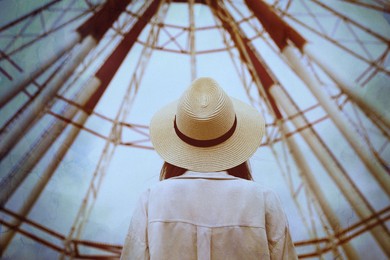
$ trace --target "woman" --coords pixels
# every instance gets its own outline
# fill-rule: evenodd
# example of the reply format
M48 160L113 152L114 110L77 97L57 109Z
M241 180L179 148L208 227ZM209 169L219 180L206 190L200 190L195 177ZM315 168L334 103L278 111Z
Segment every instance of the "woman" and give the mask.
M122 253L121 259L278 259L296 259L294 247L291 240L285 215L277 196L270 190L252 181L252 177L248 167L247 161L259 147L264 131L264 120L256 110L247 104L228 96L212 78L199 78L192 83L179 100L164 107L153 117L150 126L150 135L154 148L165 161L160 176L161 182L144 192L134 213Z

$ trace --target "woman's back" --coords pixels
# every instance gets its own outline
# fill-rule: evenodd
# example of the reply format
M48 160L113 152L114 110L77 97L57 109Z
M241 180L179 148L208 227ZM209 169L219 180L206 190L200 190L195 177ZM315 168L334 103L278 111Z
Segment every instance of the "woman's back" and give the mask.
M144 245L148 245L148 251L151 259L257 259L280 258L284 254L290 252L290 257L296 257L287 231L287 223L279 202L277 198L273 192L253 182L231 176L224 172L204 173L188 172L181 176L169 179L162 182L145 192L142 197L140 207L145 209L144 214L137 217L136 222L138 226L133 226L134 231L129 233L139 234L138 229L146 230ZM140 243L138 248L132 249L144 251Z

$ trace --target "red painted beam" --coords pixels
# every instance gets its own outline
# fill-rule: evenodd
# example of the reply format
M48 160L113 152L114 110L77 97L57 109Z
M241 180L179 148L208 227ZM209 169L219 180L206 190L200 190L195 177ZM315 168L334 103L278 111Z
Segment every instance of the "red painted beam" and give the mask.
M159 7L161 0L154 0L130 30L130 31L125 34L124 37L120 43L97 72L96 72L95 76L102 82L98 88L87 103L84 109L88 112L92 112L108 86L117 71L130 50L136 41L138 37L147 24L157 11Z
M252 64L256 73L259 78L261 83L265 90L267 96L264 98L267 98L277 118L281 120L282 115L269 91L272 86L276 84L274 80L270 75L253 49L249 45L249 39L240 33L235 31L235 30L229 22L234 20L231 14L223 8L221 8L223 2L218 3L212 0L211 4L211 8L213 8L215 13L221 22L225 30L228 31L232 38L239 51L241 59L247 64ZM253 78L256 76L252 70L249 71ZM242 43L247 55L245 55L244 50L240 46Z
M82 38L87 37L85 36L90 35L96 39L96 41L99 41L112 25L118 18L120 14L124 12L127 6L132 0L123 0L119 1L115 0L108 0L100 10L80 26L76 31L80 34Z
M280 16L275 13L268 4L261 0L245 0L246 4L260 22L279 48L282 51L287 45L288 40L292 41L295 45L297 47L302 50L307 41L294 29L284 21L282 20Z

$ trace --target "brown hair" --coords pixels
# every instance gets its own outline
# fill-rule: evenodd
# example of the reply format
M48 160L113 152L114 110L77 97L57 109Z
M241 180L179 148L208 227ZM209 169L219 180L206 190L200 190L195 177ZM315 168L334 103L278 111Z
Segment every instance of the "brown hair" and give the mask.
M188 170L171 164L165 161L160 172L160 181L174 177L175 177L179 176L183 174ZM248 162L247 161L245 162L232 168L226 170L228 174L236 177L248 180L253 180Z

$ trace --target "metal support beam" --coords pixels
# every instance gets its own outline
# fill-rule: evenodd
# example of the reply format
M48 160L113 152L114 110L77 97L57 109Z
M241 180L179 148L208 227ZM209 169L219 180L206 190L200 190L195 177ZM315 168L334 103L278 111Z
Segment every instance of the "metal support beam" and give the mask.
M38 63L33 71L29 72L25 72L18 76L18 79L12 82L11 84L0 98L0 108L4 106L7 103L21 91L25 88L36 78L52 65L62 56L71 49L79 42L89 35L91 36L98 42L119 16L123 12L131 0L124 0L119 2L119 3L114 0L108 0L100 10L85 22L74 32L70 33L66 38L66 42L60 42L60 44L57 48L57 53L51 56L45 56L43 62L42 60ZM53 4L57 2L59 1L53 1ZM45 8L49 7L48 4ZM16 20L13 24L17 22Z
M196 79L197 72L196 68L196 64L195 45L195 29L194 12L194 8L195 0L189 0L189 20L190 24L189 29L189 37L190 57L191 63L190 61L191 67L191 79L192 81Z
M307 128L299 132L310 147L323 166L327 171L349 203L361 219L369 218L374 213L371 207L359 191L347 177L343 171L340 165L336 163L334 159L327 149L322 145L322 141L318 139L311 128ZM284 92L280 86L275 85L270 90L277 103L286 114L287 116L292 118L291 120L297 129L304 127L307 124L303 117ZM379 225L372 228L370 231L384 252L388 255L390 254L390 235L385 225Z
M279 125L282 135L286 136L285 140L288 147L290 151L299 170L300 175L319 204L322 210L325 215L327 220L333 231L335 233L342 229L339 219L326 199L322 189L318 183L301 150L299 145L295 142L294 136L287 137L286 133L290 132L287 124L280 123ZM343 243L342 247L348 259L359 259L358 255L356 251L350 243ZM337 239L342 240L342 236Z
M8 153L37 119L41 117L46 106L51 103L58 90L62 87L64 83L89 52L96 44L95 40L91 37L87 37L78 47L72 55L72 57L61 69L56 75L35 99L31 102L29 106L12 124L8 126L0 137L3 140L0 144L0 160L5 157ZM0 184L0 188L3 184L3 180Z
M97 71L96 76L102 83L102 86L106 86L112 79L117 71L136 41L138 37L147 24L157 11L162 0L153 0L147 8L142 15L133 26L128 33L125 34L123 39L110 56L106 61L104 66L103 66ZM86 106L93 106L95 101L91 99L91 103Z
M275 89L280 90L276 92L282 92L282 88L276 88L275 80L270 76L268 71L264 67L257 53L248 45L249 41L240 35L239 29L233 27L232 23L228 23L233 21L230 14L222 7L222 2L214 2L210 5L214 10L214 12L220 19L225 29L229 32L239 51L242 59L245 63L253 65L252 76L259 77L263 87L266 91L267 95L265 98L269 99L273 109L276 113L276 118L281 118L280 112L276 104L280 102L278 99L279 95L275 96ZM356 195L357 198L352 198L350 192L356 189L349 180L343 178L344 174L332 156L329 156L328 151L319 142L315 143L316 136L309 132L312 130L304 130L303 132L311 134L305 134L305 140L309 145L313 145L316 154L334 180L348 200L359 213L361 217L369 216L372 212L369 206L362 206L358 204L366 205L365 199ZM280 24L271 24L268 29L272 30L274 37L279 38L278 46L284 49L287 45L287 41L284 37L288 35L296 41L298 46L302 46L306 43L303 38L295 34L291 28L287 28L281 31ZM328 221L335 227L338 226L334 219L334 214L323 199L318 198L324 207L323 210L327 212ZM383 244L388 235L381 235L379 229L386 234L387 230L381 226L374 230L375 236L379 238ZM355 256L356 254L351 246L346 245L344 249L348 255ZM285 112L290 116L294 115L299 112L291 113L294 109L293 105L288 109L293 109L288 111L284 108ZM295 153L296 160L297 164L303 166L301 158L299 158L299 154ZM301 124L298 128L305 126L305 121L297 121ZM311 179L308 174L305 178ZM308 171L304 166L302 170ZM315 194L321 197L321 193ZM262 3L262 1L257 1L257 3ZM295 146L291 142L290 145ZM336 174L342 176L334 176ZM251 71L250 66L248 71ZM281 95L286 94L278 93Z
M42 116L45 107L50 104L57 92L63 85L64 83L89 52L96 44L95 40L91 37L87 37L74 52L71 59L64 65L58 73L49 83L35 99L31 102L29 106L12 124L8 126L0 137L3 140L0 144L0 160L5 157L12 148L17 143L36 120ZM0 186L1 188L3 184L3 179Z
M307 42L295 29L290 26L277 15L265 1L261 0L244 0L248 7L263 26L265 30L271 37L280 50L284 49L288 45L288 41L293 42L300 50Z
M382 165L369 151L366 146L362 141L362 139L347 122L348 121L341 112L333 100L321 89L321 85L311 72L305 67L300 59L296 54L292 46L286 46L282 51L282 53L290 63L292 68L297 74L306 84L306 85L317 99L337 127L371 173L389 197L390 195L390 176Z
M87 120L89 113L93 111L118 69L141 32L151 18L156 12L161 0L155 0L144 13L145 19L139 19L136 23L125 36L120 43L97 72L94 78L91 79L83 91L80 98L75 102L83 105L87 113L80 111L76 119L77 125L83 125ZM42 137L42 140L27 159L27 163L23 163L16 171L9 174L1 181L0 186L5 188L0 191L0 205L4 205L9 198L42 156L65 128L67 124L61 120L57 120L50 131L50 134ZM24 206L20 211L20 215L26 216L39 196L40 192L47 183L54 172L58 165L77 136L80 129L74 126L65 139L64 144L59 149L56 154L56 159L51 162L45 171L40 181L34 188ZM67 118L73 118L78 110L74 107L69 107L64 113ZM13 236L13 232L8 232L10 233L1 240L1 246L5 248L11 240ZM20 221L13 224L20 225Z
M55 118L52 125L46 130L46 134L40 136L32 150L26 152L22 158L0 182L0 206L4 206L17 188L40 160L55 141L61 134L67 125L67 122ZM75 102L83 106L90 98L99 85L93 84L89 84L84 88L83 88L80 94L76 99ZM65 118L72 119L78 111L78 108L70 105L67 105L61 113ZM90 82L94 83L98 80L93 80Z
M275 83L274 79L270 76L268 72L264 67L257 54L250 45L250 42L245 36L238 26L236 25L232 16L223 5L222 1L210 1L209 5L216 16L220 21L224 29L229 33L239 52L241 60L247 65L249 72L256 83L260 96L263 96L265 101L268 105L270 110L274 113L276 118L281 119L282 116L279 110L274 101L269 95L267 89L271 87Z
M386 193L390 196L390 176L381 164L367 149L361 139L343 117L342 113L338 110L335 103L322 90L319 82L303 64L294 52L293 48L287 42L292 41L298 49L303 51L307 41L301 35L285 22L275 13L272 11L271 7L263 1L246 0L247 5L253 12L279 48L281 52L291 64L292 68L297 74L306 84L310 90L317 99L354 150L381 186ZM344 89L353 95L349 96L358 104L364 103L368 105L364 108L370 108L367 102L348 89ZM339 84L340 88L346 84ZM336 74L331 74L334 79ZM324 72L330 72L328 69ZM378 111L375 109L372 111Z
M326 58L321 56L316 50L313 45L309 44L305 44L302 51L324 71L340 88L343 92L367 114L373 114L379 121L383 122L386 127L390 129L390 113L378 106L378 103L365 97L363 93L363 88L358 86L342 75L330 65L330 62Z
M6 129L4 134L0 137L3 141L0 145L0 160L6 156L13 147L21 138L24 133L42 114L45 106L50 103L56 93L71 74L86 56L96 45L119 16L125 9L130 0L121 1L119 5L115 0L109 0L99 11L76 30L77 32L83 40L80 45L67 63L49 83L45 88L23 113L12 124L11 126ZM104 78L103 74L99 79ZM112 79L103 79L109 81Z
M72 125L71 128L67 134L63 142L56 152L52 155L52 159L29 194L26 198L18 212L18 216L26 217L36 202L60 163L78 135L81 129ZM51 129L49 134L44 136L42 142L39 142L39 147L31 152L31 156L27 157L26 162L20 165L21 167L17 168L16 176L26 176L40 159L50 146L52 142L56 140L57 136L62 132L67 125L67 123L58 119L57 118L55 123ZM70 107L65 113L66 117L71 119L75 117L74 122L80 125L84 125L88 117L88 113L81 111L74 107ZM5 251L9 243L15 235L15 228L3 234L0 240L0 255ZM93 78L83 90L82 94L86 97L90 97L92 93L96 90L100 83L96 78ZM14 227L19 227L23 222L19 219L15 219L10 223ZM12 191L8 188L12 185L8 185L6 193L12 196Z
M17 79L11 82L10 86L8 86L4 92L0 97L0 109L5 105L13 98L29 85L33 80L39 76L51 66L66 53L70 51L81 39L80 35L74 32L69 34L66 38L66 42L62 42L58 48L56 54L51 56L45 56L37 62L34 70L30 72L23 72L19 75Z

